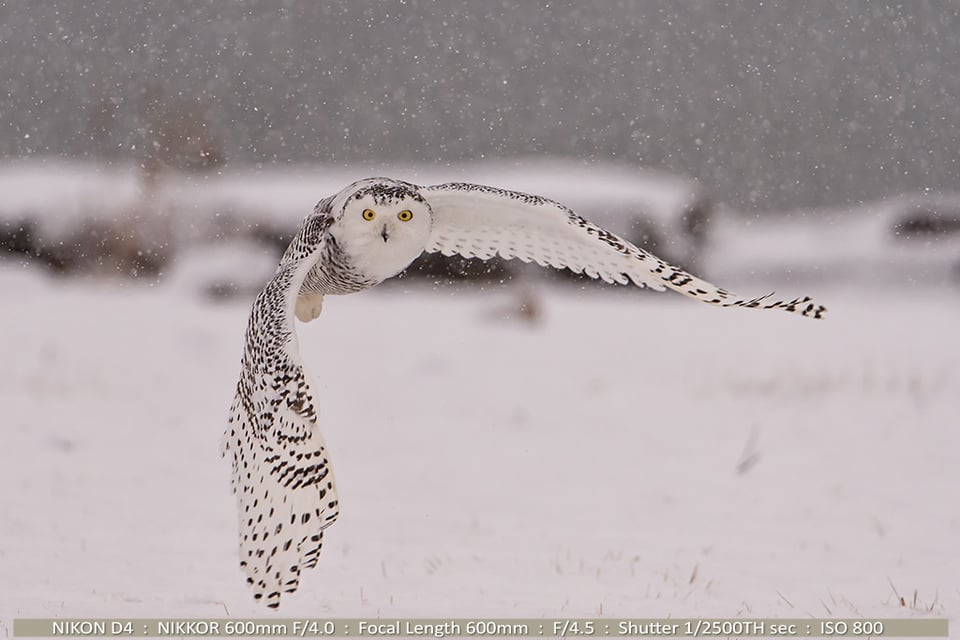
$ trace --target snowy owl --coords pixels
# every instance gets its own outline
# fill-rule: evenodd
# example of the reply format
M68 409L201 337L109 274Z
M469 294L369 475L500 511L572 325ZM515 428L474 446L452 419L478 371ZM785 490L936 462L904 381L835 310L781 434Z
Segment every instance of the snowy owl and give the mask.
M401 272L425 251L487 259L497 255L564 269L612 282L662 290L668 288L715 306L779 309L819 319L826 310L806 296L789 301L739 297L687 273L590 222L559 203L543 197L472 184L454 183L425 187L387 178L370 178L353 183L335 195L322 200L305 220L281 259L277 271L256 298L250 314L242 360L242 370L223 443L223 452L232 456L232 484L239 510L240 564L257 599L277 608L281 594L296 591L302 569L316 566L325 529L337 519L339 508L335 482L324 441L317 425L317 404L298 351L294 317L306 323L319 316L324 295L363 291Z

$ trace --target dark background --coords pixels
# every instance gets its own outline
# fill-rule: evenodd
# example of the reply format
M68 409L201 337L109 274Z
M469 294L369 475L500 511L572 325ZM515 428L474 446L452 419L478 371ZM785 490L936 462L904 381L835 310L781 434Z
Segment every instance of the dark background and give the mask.
M620 159L696 177L717 200L745 209L805 207L853 202L911 191L960 189L960 14L957 3L912 1L893 5L853 0L841 2L675 1L473 2L212 2L85 0L61 2L0 2L0 157L62 156L156 163L198 170L266 163L452 162L502 156L550 155L592 160Z

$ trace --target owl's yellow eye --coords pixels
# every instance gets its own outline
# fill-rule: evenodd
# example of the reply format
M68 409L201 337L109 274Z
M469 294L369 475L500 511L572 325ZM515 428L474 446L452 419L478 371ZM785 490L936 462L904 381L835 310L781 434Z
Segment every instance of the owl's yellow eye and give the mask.
M369 221L373 220L376 216L375 212L370 209L365 209L362 213L363 219Z
M397 214L398 219L405 222L411 220L413 216L412 212L409 210L403 210Z

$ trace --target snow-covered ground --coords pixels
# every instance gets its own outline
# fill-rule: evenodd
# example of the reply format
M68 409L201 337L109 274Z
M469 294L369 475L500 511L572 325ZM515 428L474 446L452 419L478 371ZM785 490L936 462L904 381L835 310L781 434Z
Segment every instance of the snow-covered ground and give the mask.
M341 519L329 530L321 559L276 616L611 616L948 617L960 629L960 339L960 296L948 287L893 291L817 284L813 290L780 290L784 294L813 293L831 312L819 322L775 312L715 309L667 293L656 295L624 290L621 294L529 284L486 291L389 287L327 301L320 320L300 327L302 351L320 394L322 424L337 475L342 503ZM252 600L237 565L235 506L218 446L238 369L249 298L214 304L171 281L155 287L77 280L62 282L8 263L0 264L2 445L0 451L0 624L10 636L14 617L274 616ZM537 302L539 320L515 313L521 291Z

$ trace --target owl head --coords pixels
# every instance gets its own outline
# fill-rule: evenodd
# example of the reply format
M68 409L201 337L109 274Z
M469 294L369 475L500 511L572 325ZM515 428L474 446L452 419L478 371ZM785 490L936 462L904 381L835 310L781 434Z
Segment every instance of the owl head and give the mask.
M355 183L343 190L332 203L335 212L339 206L341 214L329 231L342 250L350 256L352 264L366 277L379 281L392 277L404 269L421 254L429 241L432 225L432 211L415 184L384 178L372 178Z

